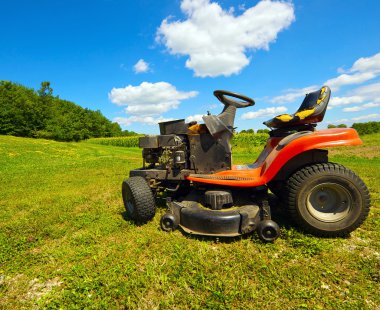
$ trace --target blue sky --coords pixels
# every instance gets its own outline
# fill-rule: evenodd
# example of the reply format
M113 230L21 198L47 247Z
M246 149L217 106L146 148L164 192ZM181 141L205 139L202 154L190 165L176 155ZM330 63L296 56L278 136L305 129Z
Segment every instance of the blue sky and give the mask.
M41 81L50 81L56 95L91 109L99 109L108 118L119 122L124 129L145 133L158 133L157 121L183 118L199 120L208 110L215 115L222 109L211 93L216 89L225 89L255 98L256 106L238 110L235 126L240 130L265 128L262 122L277 114L295 112L307 92L326 84L332 88L332 97L321 128L326 127L328 123L344 123L380 121L380 1L372 0L357 1L347 0L264 1L200 0L166 1L78 0L52 1L0 0L0 80L8 80L38 89Z

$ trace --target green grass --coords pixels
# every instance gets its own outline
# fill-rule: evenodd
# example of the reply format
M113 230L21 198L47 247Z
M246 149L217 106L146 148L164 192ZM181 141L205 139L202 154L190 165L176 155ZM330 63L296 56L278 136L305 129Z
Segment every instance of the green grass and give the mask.
M187 236L179 231L165 233L159 229L159 218L166 211L161 207L152 222L138 227L125 218L121 197L121 181L128 176L128 171L141 165L141 150L137 148L125 148L87 143L67 143L0 136L0 308L6 309L40 307L55 308L137 308L248 309L252 308L283 309L376 309L380 306L379 287L380 257L380 193L380 135L363 136L366 145L353 148L340 148L332 151L331 161L338 162L356 171L369 186L372 197L372 209L366 222L346 239L323 239L303 234L290 225L281 209L275 210L282 229L281 237L273 244L263 244L254 236L230 239L199 238ZM234 153L234 163L252 163L262 147L251 147Z

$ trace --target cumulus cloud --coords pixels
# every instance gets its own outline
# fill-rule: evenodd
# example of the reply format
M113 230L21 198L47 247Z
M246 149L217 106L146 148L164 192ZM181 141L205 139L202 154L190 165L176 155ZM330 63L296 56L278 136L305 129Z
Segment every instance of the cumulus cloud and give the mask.
M203 115L201 114L195 114L197 115L188 116L185 121L188 123L194 121L198 122L202 122L204 120L202 119Z
M218 3L207 0L182 0L181 9L186 16L185 21L172 21L169 17L163 21L157 31L157 40L165 45L171 54L187 55L186 67L193 70L196 76L203 77L209 76L213 77L221 75L228 76L239 73L241 69L249 64L250 59L246 54L249 49L253 50L261 49L268 50L270 43L276 40L278 33L288 27L295 19L293 6L290 2L278 1L260 1L256 6L246 9L240 16L233 16L233 10L223 10Z
M352 122L350 119L344 118L345 119L340 119L333 121L327 121L323 123L332 124L341 124L345 123Z
M157 125L157 123L169 121L174 120L171 118L165 118L161 116L160 117L144 116L130 116L128 117L117 117L113 119L113 122L117 122L121 125L128 126L132 124L137 122L149 125Z
M379 76L380 74L380 52L370 57L363 57L356 60L350 69L343 73L342 69L338 67L338 72L342 73L338 76L325 81L323 84L329 86L334 91L339 90L342 86L351 85L356 85L364 83ZM380 89L380 83L377 83L359 88L348 97L332 97L330 101L330 107L348 104L362 103L365 100L372 99L380 101ZM306 93L317 90L320 86L314 86L316 85L302 88L292 89L286 90L284 94L271 98L269 101L273 103L286 103L293 102L297 99L303 97ZM373 99L376 94L377 98Z
M364 98L367 100L375 101L376 102L380 102L380 83L374 83L364 86L358 88L351 92L354 94L354 95L363 97Z
M380 83L373 83L368 85L359 87L352 90L348 92L349 96L339 97L332 97L329 104L330 108L335 107L347 105L351 105L355 104L358 106L348 107L343 109L344 112L356 112L380 106ZM367 101L367 103L359 106L357 105L363 103Z
M271 107L263 109L259 109L258 111L253 112L249 112L242 114L241 118L245 120L253 119L257 118L266 117L272 117L285 112L287 111L287 108L283 106L279 106L281 107Z
M331 124L339 124L343 123L347 124L351 124L354 122L368 121L375 120L380 120L380 114L376 113L372 114L364 115L348 119L349 118L340 119L333 121L327 121L324 123Z
M331 89L335 91L340 89L343 86L348 85L361 84L374 78L378 76L380 72L380 52L370 57L363 57L356 60L352 66L347 72L342 74L335 78L327 80L325 84L331 87ZM338 70L338 72L342 70Z
M329 103L329 106L332 107L340 106L345 105L354 104L358 104L364 102L365 99L361 96L349 96L345 97L332 97Z
M172 109L176 109L182 100L188 99L196 96L199 93L195 91L186 92L178 91L176 87L166 82L151 83L147 82L143 82L138 86L129 85L124 88L113 88L109 94L109 99L114 103L120 106L128 106L124 109L128 114L142 116L153 116L162 114Z
M366 115L358 117L352 118L352 121L357 121L368 120L366 121L374 119L376 120L380 120L380 114L368 114L370 115Z
M333 91L335 91L339 90L342 86L346 85L361 84L367 81L376 77L376 74L372 72L358 72L360 73L350 74L342 74L339 76L335 78L327 80L324 84L329 86Z
M369 57L363 57L358 59L353 65L350 70L352 72L367 72L380 73L380 53L378 53L373 56Z
M380 103L368 103L360 106L357 106L345 108L344 107L343 112L356 112L365 110L370 108L374 108L380 106Z
M293 102L297 99L299 99L305 96L306 94L319 89L319 86L313 85L314 86L309 86L304 88L296 89L289 89L285 91L285 94L274 97L270 100L270 102L275 103L288 103Z
M148 72L149 70L149 63L146 62L142 59L141 59L133 66L135 73L141 73Z

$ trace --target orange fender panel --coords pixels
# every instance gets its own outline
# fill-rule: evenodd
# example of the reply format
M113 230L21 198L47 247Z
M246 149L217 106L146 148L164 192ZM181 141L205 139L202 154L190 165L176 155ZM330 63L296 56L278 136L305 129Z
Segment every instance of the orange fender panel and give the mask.
M289 160L295 156L303 152L314 149L320 149L332 147L356 145L362 144L362 141L359 137L355 129L349 128L333 128L335 129L320 130L316 131L309 135L303 136L291 142L280 150L276 147L266 159L266 166L262 174L262 178L264 178L266 183L270 181Z
M294 140L283 146L278 145L282 138L270 138L265 148L255 163L249 166L233 166L231 170L226 170L212 174L204 175L191 174L187 179L194 182L239 187L250 187L263 185L269 182L291 158L301 153L309 150L341 146L359 145L363 143L355 130L351 128L335 128L331 129L315 131L310 134L302 136Z

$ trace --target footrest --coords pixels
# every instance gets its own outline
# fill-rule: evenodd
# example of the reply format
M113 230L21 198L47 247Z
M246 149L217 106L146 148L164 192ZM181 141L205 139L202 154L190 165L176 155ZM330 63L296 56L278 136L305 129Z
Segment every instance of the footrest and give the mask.
M246 181L250 181L256 179L254 178L245 177L233 176L220 176L216 175L200 174L190 174L189 177L192 178L210 179L217 180L227 180Z

